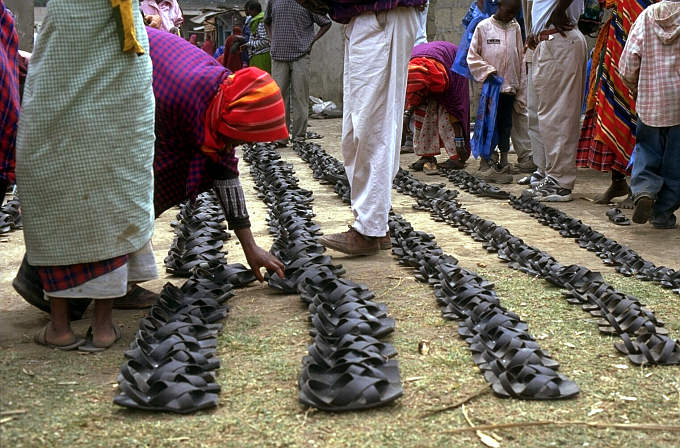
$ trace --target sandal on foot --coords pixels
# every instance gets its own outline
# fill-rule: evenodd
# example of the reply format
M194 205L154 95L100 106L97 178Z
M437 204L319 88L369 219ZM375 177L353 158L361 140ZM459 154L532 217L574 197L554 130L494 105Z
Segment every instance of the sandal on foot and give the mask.
M70 351L75 350L82 346L86 341L83 339L76 338L73 342L67 344L61 345L53 344L47 341L46 336L47 331L50 324L48 324L35 334L34 338L34 342L38 344L49 348L58 349L64 351Z
M92 353L104 351L114 345L122 336L120 328L116 325L113 325L112 328L115 336L114 341L110 344L106 346L98 346L94 344L92 327L89 327L86 334L85 343L79 346L78 349L80 351Z

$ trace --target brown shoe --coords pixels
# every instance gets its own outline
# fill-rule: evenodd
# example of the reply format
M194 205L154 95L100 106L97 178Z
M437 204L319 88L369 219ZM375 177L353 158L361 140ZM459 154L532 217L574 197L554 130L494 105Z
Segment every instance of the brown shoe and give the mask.
M391 238L389 234L386 235L378 238L379 248L381 250L389 250L393 247L392 246Z
M376 253L380 250L379 238L364 236L350 226L347 232L328 235L320 238L319 242L326 247L350 255L371 255Z
M138 286L134 286L125 296L115 299L114 298L113 307L115 309L142 309L149 308L155 304L160 298L159 294L157 294Z

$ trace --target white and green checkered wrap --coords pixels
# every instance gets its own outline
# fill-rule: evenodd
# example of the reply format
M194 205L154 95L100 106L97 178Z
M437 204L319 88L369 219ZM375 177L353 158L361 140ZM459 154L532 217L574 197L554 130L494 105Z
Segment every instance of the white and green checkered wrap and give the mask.
M16 175L23 215L25 239L29 263L39 266L56 266L99 261L137 251L152 237L154 217L153 206L154 102L151 62L148 51L148 41L141 14L134 14L137 39L147 51L143 56L122 53L110 0L50 0L41 33L38 37L27 77L18 133Z

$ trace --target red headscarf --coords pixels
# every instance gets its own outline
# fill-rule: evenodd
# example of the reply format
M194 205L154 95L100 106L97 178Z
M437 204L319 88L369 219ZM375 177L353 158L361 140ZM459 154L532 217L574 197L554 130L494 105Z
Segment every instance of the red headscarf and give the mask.
M225 149L225 137L240 141L253 142L266 142L287 139L289 135L286 127L285 116L285 108L279 87L268 73L254 67L249 67L228 76L221 85L206 113L206 128L203 152L209 155Z
M232 31L232 35L228 37L225 43L223 65L227 68L232 72L236 72L242 68L241 50L232 53L231 48L233 44L237 41L237 38L242 36L242 29L238 26L234 26Z

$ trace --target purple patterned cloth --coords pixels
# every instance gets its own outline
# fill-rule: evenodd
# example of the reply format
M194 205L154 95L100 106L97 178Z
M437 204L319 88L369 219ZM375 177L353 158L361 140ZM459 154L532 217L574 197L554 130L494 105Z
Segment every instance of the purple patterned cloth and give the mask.
M424 6L428 0L376 0L372 1L360 0L331 0L327 2L330 11L329 15L336 22L347 24L354 17L369 11L379 12L394 9L398 7L413 7Z
M446 89L443 93L432 95L438 102L445 107L447 111L461 122L465 131L466 143L469 139L470 107L468 80L452 71L451 68L455 59L458 48L455 44L444 41L435 41L418 45L413 49L411 58L422 57L433 59L441 63L446 67L449 81Z
M154 203L157 216L170 207L211 188L213 179L208 170L212 162L201 150L205 137L205 119L206 111L223 81L231 73L210 55L176 35L148 27L150 54L153 64L153 88L156 101L156 137L154 165L155 185ZM233 150L222 153L218 164L238 176L237 161Z

